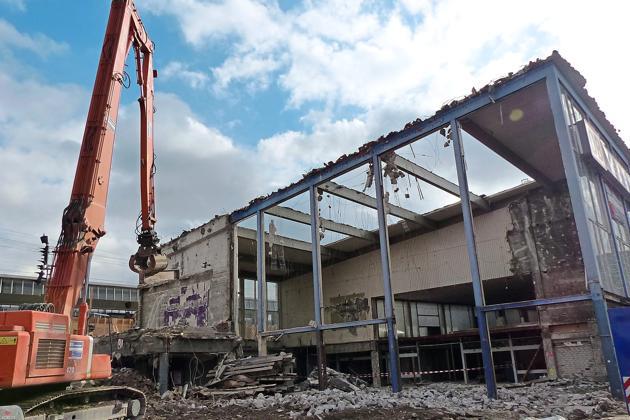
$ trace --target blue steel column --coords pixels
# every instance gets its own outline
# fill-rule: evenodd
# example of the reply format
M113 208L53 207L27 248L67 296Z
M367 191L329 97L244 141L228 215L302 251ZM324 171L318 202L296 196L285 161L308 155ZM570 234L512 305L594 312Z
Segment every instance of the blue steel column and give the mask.
M258 341L258 349L259 355L266 355L266 338L261 336L261 333L266 330L266 305L266 271L265 267L266 251L265 241L264 220L264 211L257 211L257 234L256 238L257 242L257 319Z
M384 305L387 328L390 378L393 392L397 392L401 391L400 371L397 332L395 327L393 295L391 285L391 274L390 253L387 220L384 205L384 194L381 158L377 155L373 155L373 166L377 206L381 260L384 290Z
M622 197L622 201L625 218L624 219L626 223L626 225L630 227L630 220L629 216L627 203L625 198ZM624 289L626 293L626 297L630 297L630 290L628 290L628 286L624 280ZM626 274L630 275L630 272ZM630 277L628 280L630 281Z
M546 84L564 169L580 243L581 252L594 310L602 347L602 351L606 365L608 379L612 395L619 399L625 398L618 367L609 321L606 302L602 292L594 246L588 227L588 221L584 205L585 199L582 192L578 175L577 163L568 129L568 124L563 109L560 85L557 70L553 66L546 78Z
M318 201L317 187L313 185L309 186L311 221L311 235L312 257L313 290L314 300L314 318L316 326L316 341L318 364L318 375L319 389L322 390L326 388L327 384L327 367L325 345L323 338L323 332L320 328L322 324L322 284L321 263L319 206Z
M475 302L475 309L477 317L485 379L488 397L492 399L497 399L497 391L490 337L486 313L483 309L485 302L483 287L480 276L475 238L473 221L466 170L463 146L461 139L461 132L459 124L456 120L452 120L450 124L451 128L451 138L453 142L463 218L466 241Z
M622 283L625 295L628 297L628 292L626 283L627 275L624 265L621 259L621 250L619 249L619 245L613 229L613 221L610 207L608 203L610 202L609 197L608 190L601 176L599 176L600 184L605 201L607 218L611 231L614 252L619 268L622 280ZM623 204L624 208L624 214L627 215L625 212L625 200Z

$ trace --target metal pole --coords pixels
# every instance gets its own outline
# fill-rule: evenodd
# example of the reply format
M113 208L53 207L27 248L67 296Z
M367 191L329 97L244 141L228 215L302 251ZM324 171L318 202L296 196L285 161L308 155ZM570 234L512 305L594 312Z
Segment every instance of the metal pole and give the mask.
M322 285L321 262L320 235L320 225L319 210L317 188L313 185L309 187L311 220L311 235L312 257L313 290L314 300L314 320L316 325L317 331L315 332L316 340L318 364L318 375L319 389L322 390L326 388L327 384L327 367L325 345L323 338L323 332L320 328L322 324Z
M416 342L417 363L418 365L418 373L420 381L422 381L422 369L420 352L420 348L418 342Z
M453 142L460 194L465 234L471 274L478 325L483 364L488 397L495 400L497 396L496 380L495 376L489 331L486 314L483 310L485 303L483 288L480 276L475 239L472 213L470 201L463 146L461 139L461 133L460 126L457 120L452 120L450 124L451 128L451 138Z
M384 194L381 158L375 154L372 161L374 174L379 228L379 237L384 290L384 306L387 323L387 329L389 360L389 370L391 383L393 392L397 392L401 391L400 371L397 332L395 327L394 306L393 295L391 285L391 275L390 254L387 221L384 204Z
M466 360L466 356L464 352L464 349L462 340L460 339L459 343L461 358L463 375L465 384L468 384L468 376Z
M266 303L266 269L265 267L266 253L264 223L264 211L258 211L257 214L257 297L257 319L258 341L258 352L260 356L267 355L266 338L259 333L266 331Z
M515 353L513 348L513 344L511 334L508 334L508 340L510 352L511 361L513 373L514 381L514 383L518 383L518 371L516 365Z
M599 276L594 244L590 235L585 207L585 202L580 183L576 158L572 145L567 121L563 110L561 90L557 71L555 67L550 69L550 74L545 78L552 113L568 187L580 244L585 273L588 283L601 342L602 346L602 351L606 365L607 376L611 389L611 393L615 398L624 399L625 395L621 380L608 316L606 300L603 296Z

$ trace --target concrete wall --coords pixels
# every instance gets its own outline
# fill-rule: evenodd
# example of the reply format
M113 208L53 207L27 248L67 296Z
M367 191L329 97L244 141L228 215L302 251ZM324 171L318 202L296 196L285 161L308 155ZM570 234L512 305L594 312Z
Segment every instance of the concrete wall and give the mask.
M231 285L232 261L232 242L233 230L226 216L220 216L197 228L183 234L179 237L163 246L163 252L168 256L169 262L168 269L173 275L169 276L162 274L146 280L148 284L142 287L140 292L141 304L140 326L147 328L157 328L170 325L187 325L200 327L221 325L224 330L227 322L230 328L232 293Z
M463 226L462 222L391 245L392 286L394 293L400 293L471 282ZM326 322L345 320L366 319L372 318L372 298L383 296L382 275L380 264L380 254L377 250L322 269L323 271L323 290ZM511 226L511 217L506 207L474 218L481 273L483 280L511 276L510 263L512 257L506 238L506 232ZM280 282L281 312L281 324L283 328L306 325L313 317L313 297L311 275L305 275ZM325 337L328 344L369 340L373 338L372 327L353 330L327 331ZM290 346L309 344L312 339L305 335L283 337L285 344Z
M586 283L578 235L568 192L565 186L554 193L537 190L513 202L510 207L514 226L508 233L508 239L514 255L513 268L516 276L524 272L532 273L536 298L547 298L588 293ZM545 350L545 355L550 377L559 376L566 377L578 374L597 379L605 378L605 370L596 328L594 324L594 313L591 301L541 307L538 309Z

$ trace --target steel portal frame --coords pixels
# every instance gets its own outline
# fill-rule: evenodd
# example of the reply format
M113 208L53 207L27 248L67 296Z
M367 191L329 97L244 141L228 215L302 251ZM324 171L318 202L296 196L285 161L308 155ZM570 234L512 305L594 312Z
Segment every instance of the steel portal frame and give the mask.
M466 100L411 129L404 130L373 145L369 151L351 156L335 164L315 172L296 183L231 214L230 218L233 224L257 214L257 264L259 297L265 294L265 274L264 211L306 191L310 193L314 299L315 309L315 325L266 332L266 299L257 299L259 345L263 346L264 337L285 334L314 332L319 335L318 363L324 363L322 332L326 330L364 326L386 323L390 358L390 375L393 392L401 390L400 383L399 357L393 310L393 294L391 288L391 274L386 216L382 192L381 156L450 125L453 132L463 218L474 291L477 316L481 323L479 331L488 394L489 398L496 398L496 390L490 340L485 314L489 311L557 304L590 299L593 304L605 359L608 378L613 394L617 397L624 397L611 335L606 302L602 292L593 245L588 229L583 197L578 184L576 164L562 107L561 86L581 107L609 143L622 157L627 165L628 160L590 109L553 62L549 61L516 77L485 93ZM465 156L461 145L459 120L472 112L533 84L545 80L575 218L590 295L550 298L496 305L485 305L483 298L483 287L480 277L474 235L474 225L466 176ZM317 206L317 186L370 162L375 166L380 246L386 304L385 318L334 324L323 324L321 317L322 288L321 269L321 257L319 243L319 218Z

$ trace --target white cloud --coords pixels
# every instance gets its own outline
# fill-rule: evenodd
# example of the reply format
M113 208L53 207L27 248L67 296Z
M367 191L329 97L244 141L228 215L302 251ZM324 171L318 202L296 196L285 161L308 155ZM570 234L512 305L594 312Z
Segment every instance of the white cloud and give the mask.
M358 145L402 126L405 122L435 111L442 103L521 66L535 56L547 55L556 46L589 79L589 88L615 125L629 131L624 101L630 94L630 85L624 73L630 59L618 51L623 40L630 39L630 27L624 23L626 3L595 4L574 2L569 18L563 4L531 2L517 10L498 1L484 7L468 2L403 2L389 10L379 3L343 2L310 2L282 12L276 4L242 0L208 3L195 0L142 0L141 9L175 17L187 42L199 53L209 43L226 45L227 58L208 73L193 69L181 61L171 61L162 72L164 78L180 78L194 88L214 87L216 91L230 91L237 83L253 91L278 86L289 94L289 106L302 107L304 130L280 132L260 140L253 148L245 147L205 122L180 96L159 91L156 95L157 209L158 231L165 239L211 218L214 214L227 212L246 204L250 199L297 180L303 172L355 150ZM62 211L68 200L90 92L77 86L45 83L15 75L0 61L0 197L3 225L29 234L35 240L43 231L56 236ZM135 246L133 231L138 210L138 105L131 103L120 109L106 235L98 248L104 258L95 260L94 277L112 281L133 279L124 261ZM24 35L0 18L0 48L60 52L68 47L43 35ZM436 141L416 150L430 169L451 169L452 152ZM0 257L0 271L9 266L31 270L36 254ZM491 170L482 184L502 189ZM347 106L357 108L349 116L335 117L337 110ZM469 157L478 152L468 149Z
M40 33L31 35L20 32L10 23L5 20L0 18L0 47L23 49L28 50L42 57L46 57L52 54L57 54L68 50L68 44L58 42Z
M259 57L253 54L247 54L243 56L231 57L220 66L211 70L215 80L214 87L217 92L223 92L229 87L232 82L243 81L248 82L247 87L250 92L266 89L269 85L270 81L270 74L280 67L280 63L274 59L269 57Z
M190 70L188 66L178 61L171 61L160 71L160 76L166 80L171 79L181 79L193 89L202 88L207 84L209 77L207 74L199 71Z
M538 1L517 4L497 0L479 4L467 1L401 1L392 7L369 1L309 1L283 12L276 4L246 0L226 0L210 3L199 0L145 0L149 10L176 17L186 40L199 49L207 45L229 45L227 59L212 70L216 87L226 90L235 81L261 89L271 86L274 76L290 96L290 106L308 108L312 102L322 102L325 107L354 106L366 110L395 106L413 109L417 114L431 113L445 102L510 71L514 71L533 58L548 55L552 49L559 49L586 77L592 92L613 120L628 135L630 125L624 117L624 97L630 96L630 85L622 71L630 65L630 57L619 53L623 41L630 38L630 28L623 19L630 14L630 3L611 0L597 3L581 1L571 3Z

